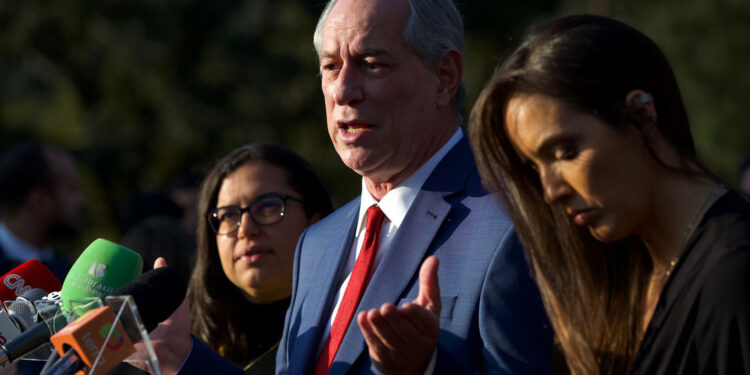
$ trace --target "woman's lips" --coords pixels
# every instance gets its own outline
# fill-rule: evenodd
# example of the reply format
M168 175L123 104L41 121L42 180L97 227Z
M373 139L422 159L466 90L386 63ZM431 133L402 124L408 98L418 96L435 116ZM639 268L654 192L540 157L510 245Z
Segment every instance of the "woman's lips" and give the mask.
M592 210L588 209L583 209L585 210L578 210L574 211L571 215L573 218L574 223L580 226L582 226L587 225L590 221L592 213Z
M242 261L250 265L258 264L262 259L273 252L271 250L260 246L253 246L253 247L241 254L237 257L236 261Z

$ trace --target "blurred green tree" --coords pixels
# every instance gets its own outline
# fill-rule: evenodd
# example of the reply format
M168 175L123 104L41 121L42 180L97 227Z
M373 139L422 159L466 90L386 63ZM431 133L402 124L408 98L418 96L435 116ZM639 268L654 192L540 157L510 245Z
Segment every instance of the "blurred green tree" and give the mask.
M666 0L655 1L641 0L566 0L561 5L560 14L587 12L603 14L614 17L635 26L654 40L663 50L675 71L691 121L691 126L699 156L712 171L736 187L739 176L739 165L745 153L750 152L750 124L746 124L744 112L750 107L750 77L747 73L746 62L750 57L750 2L737 0L696 0L688 1Z
M89 205L89 224L85 240L101 237L119 239L118 216L121 206L137 191L164 188L172 177L186 171L204 173L220 157L244 143L266 141L281 143L309 159L329 184L337 204L342 204L359 193L359 177L342 165L328 138L312 33L324 0L70 0L66 1L8 0L0 4L0 149L23 139L38 139L73 151L81 164ZM746 21L750 5L740 1L695 0L691 2L631 0L539 0L517 1L457 1L466 23L465 76L468 91L465 114L499 61L532 23L561 14L587 12L607 13L639 27L661 44L674 66L686 97L700 152L711 167L731 180L739 157L750 142L750 133L741 116L750 79L742 74L745 57L749 54Z

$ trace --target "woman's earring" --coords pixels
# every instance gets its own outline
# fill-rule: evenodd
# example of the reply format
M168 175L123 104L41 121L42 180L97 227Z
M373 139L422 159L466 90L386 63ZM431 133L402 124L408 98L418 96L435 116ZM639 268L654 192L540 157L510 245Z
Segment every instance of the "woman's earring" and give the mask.
M638 111L645 111L646 114L651 120L656 121L657 115L655 108L654 99L650 93L640 90L635 89L628 93L626 100L627 105Z

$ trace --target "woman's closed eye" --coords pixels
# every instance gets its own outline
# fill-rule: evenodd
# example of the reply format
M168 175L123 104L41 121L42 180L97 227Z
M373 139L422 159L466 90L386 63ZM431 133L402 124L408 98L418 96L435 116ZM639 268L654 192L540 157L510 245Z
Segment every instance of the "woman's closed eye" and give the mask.
M577 145L576 145L571 142L567 142L559 144L555 147L553 151L553 155L555 160L570 160L574 159L578 156L579 152Z

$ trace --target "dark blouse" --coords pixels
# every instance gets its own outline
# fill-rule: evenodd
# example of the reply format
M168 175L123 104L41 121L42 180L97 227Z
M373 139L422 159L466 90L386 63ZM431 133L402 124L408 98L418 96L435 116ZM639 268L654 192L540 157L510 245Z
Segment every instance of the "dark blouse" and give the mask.
M283 329L286 311L290 303L290 297L283 300L264 305L253 305L250 316L246 316L252 323L253 330L250 334L254 341L254 345L251 347L250 356L251 360L244 367L246 374L274 374L275 370L275 361L278 344L283 333Z
M676 267L665 285L632 367L632 374L750 374L750 203L734 192L728 192L716 201L703 218L690 239Z

